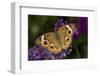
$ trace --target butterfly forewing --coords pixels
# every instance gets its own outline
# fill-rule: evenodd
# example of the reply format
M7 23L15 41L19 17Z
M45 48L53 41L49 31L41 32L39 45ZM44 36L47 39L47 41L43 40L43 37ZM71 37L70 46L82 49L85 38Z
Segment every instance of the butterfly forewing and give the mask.
M58 29L58 33L60 38L60 44L62 48L62 49L66 49L71 45L72 39L72 32L71 28L67 25L63 26ZM70 34L69 32L70 30Z

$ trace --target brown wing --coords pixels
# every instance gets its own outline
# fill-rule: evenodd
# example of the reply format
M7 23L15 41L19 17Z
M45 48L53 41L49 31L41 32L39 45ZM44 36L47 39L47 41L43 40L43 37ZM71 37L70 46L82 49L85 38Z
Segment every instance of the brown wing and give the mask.
M62 50L60 45L59 44L57 39L56 38L56 34L52 32L48 32L50 33L47 33L41 36L41 41L40 42L43 47L46 48L51 52L56 53L60 53ZM37 39L36 44L37 42L38 40L39 42L39 39ZM40 44L37 44L37 46L38 45Z
M66 26L63 26L59 28L57 34L58 32L59 38L59 39L62 49L66 49L70 46L72 42L72 38L73 34L72 30L69 25L64 25Z

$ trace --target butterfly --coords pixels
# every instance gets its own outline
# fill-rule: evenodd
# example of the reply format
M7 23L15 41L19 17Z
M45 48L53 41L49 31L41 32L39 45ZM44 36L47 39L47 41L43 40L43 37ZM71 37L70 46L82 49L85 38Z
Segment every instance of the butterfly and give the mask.
M68 25L68 24L60 27L60 29L59 27L57 31L53 32L49 32L45 34L42 35L35 40L35 44L38 45L40 45L47 49L51 52L55 53L59 53L62 52L63 49L68 49L70 46L72 42L73 33L73 29L72 25L74 24Z

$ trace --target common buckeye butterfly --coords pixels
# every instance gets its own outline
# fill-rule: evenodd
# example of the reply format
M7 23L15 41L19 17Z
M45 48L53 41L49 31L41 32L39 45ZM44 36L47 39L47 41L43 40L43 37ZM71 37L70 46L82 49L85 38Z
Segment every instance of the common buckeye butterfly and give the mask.
M44 34L36 39L35 42L36 45L40 45L47 49L51 52L55 53L59 53L62 52L63 49L68 49L70 46L72 42L73 32L73 26L72 28L73 24L67 24L69 25L60 26L62 27L58 28L58 30L54 32L49 32L45 34Z

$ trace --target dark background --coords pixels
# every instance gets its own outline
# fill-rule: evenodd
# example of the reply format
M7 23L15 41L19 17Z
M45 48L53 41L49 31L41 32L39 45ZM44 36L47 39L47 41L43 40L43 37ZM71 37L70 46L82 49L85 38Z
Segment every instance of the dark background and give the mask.
M73 38L73 43L72 41L73 49L72 47L73 51L72 54L68 57L71 58L87 58L88 56L88 18L86 17L77 17L65 16L67 17L61 16L51 16L35 15L28 15L28 48L30 48L34 46L35 44L34 45L34 40L38 37L48 32L54 31L54 25L57 21L58 19L63 18L69 22L67 23L75 23L77 27L79 34L78 38Z

